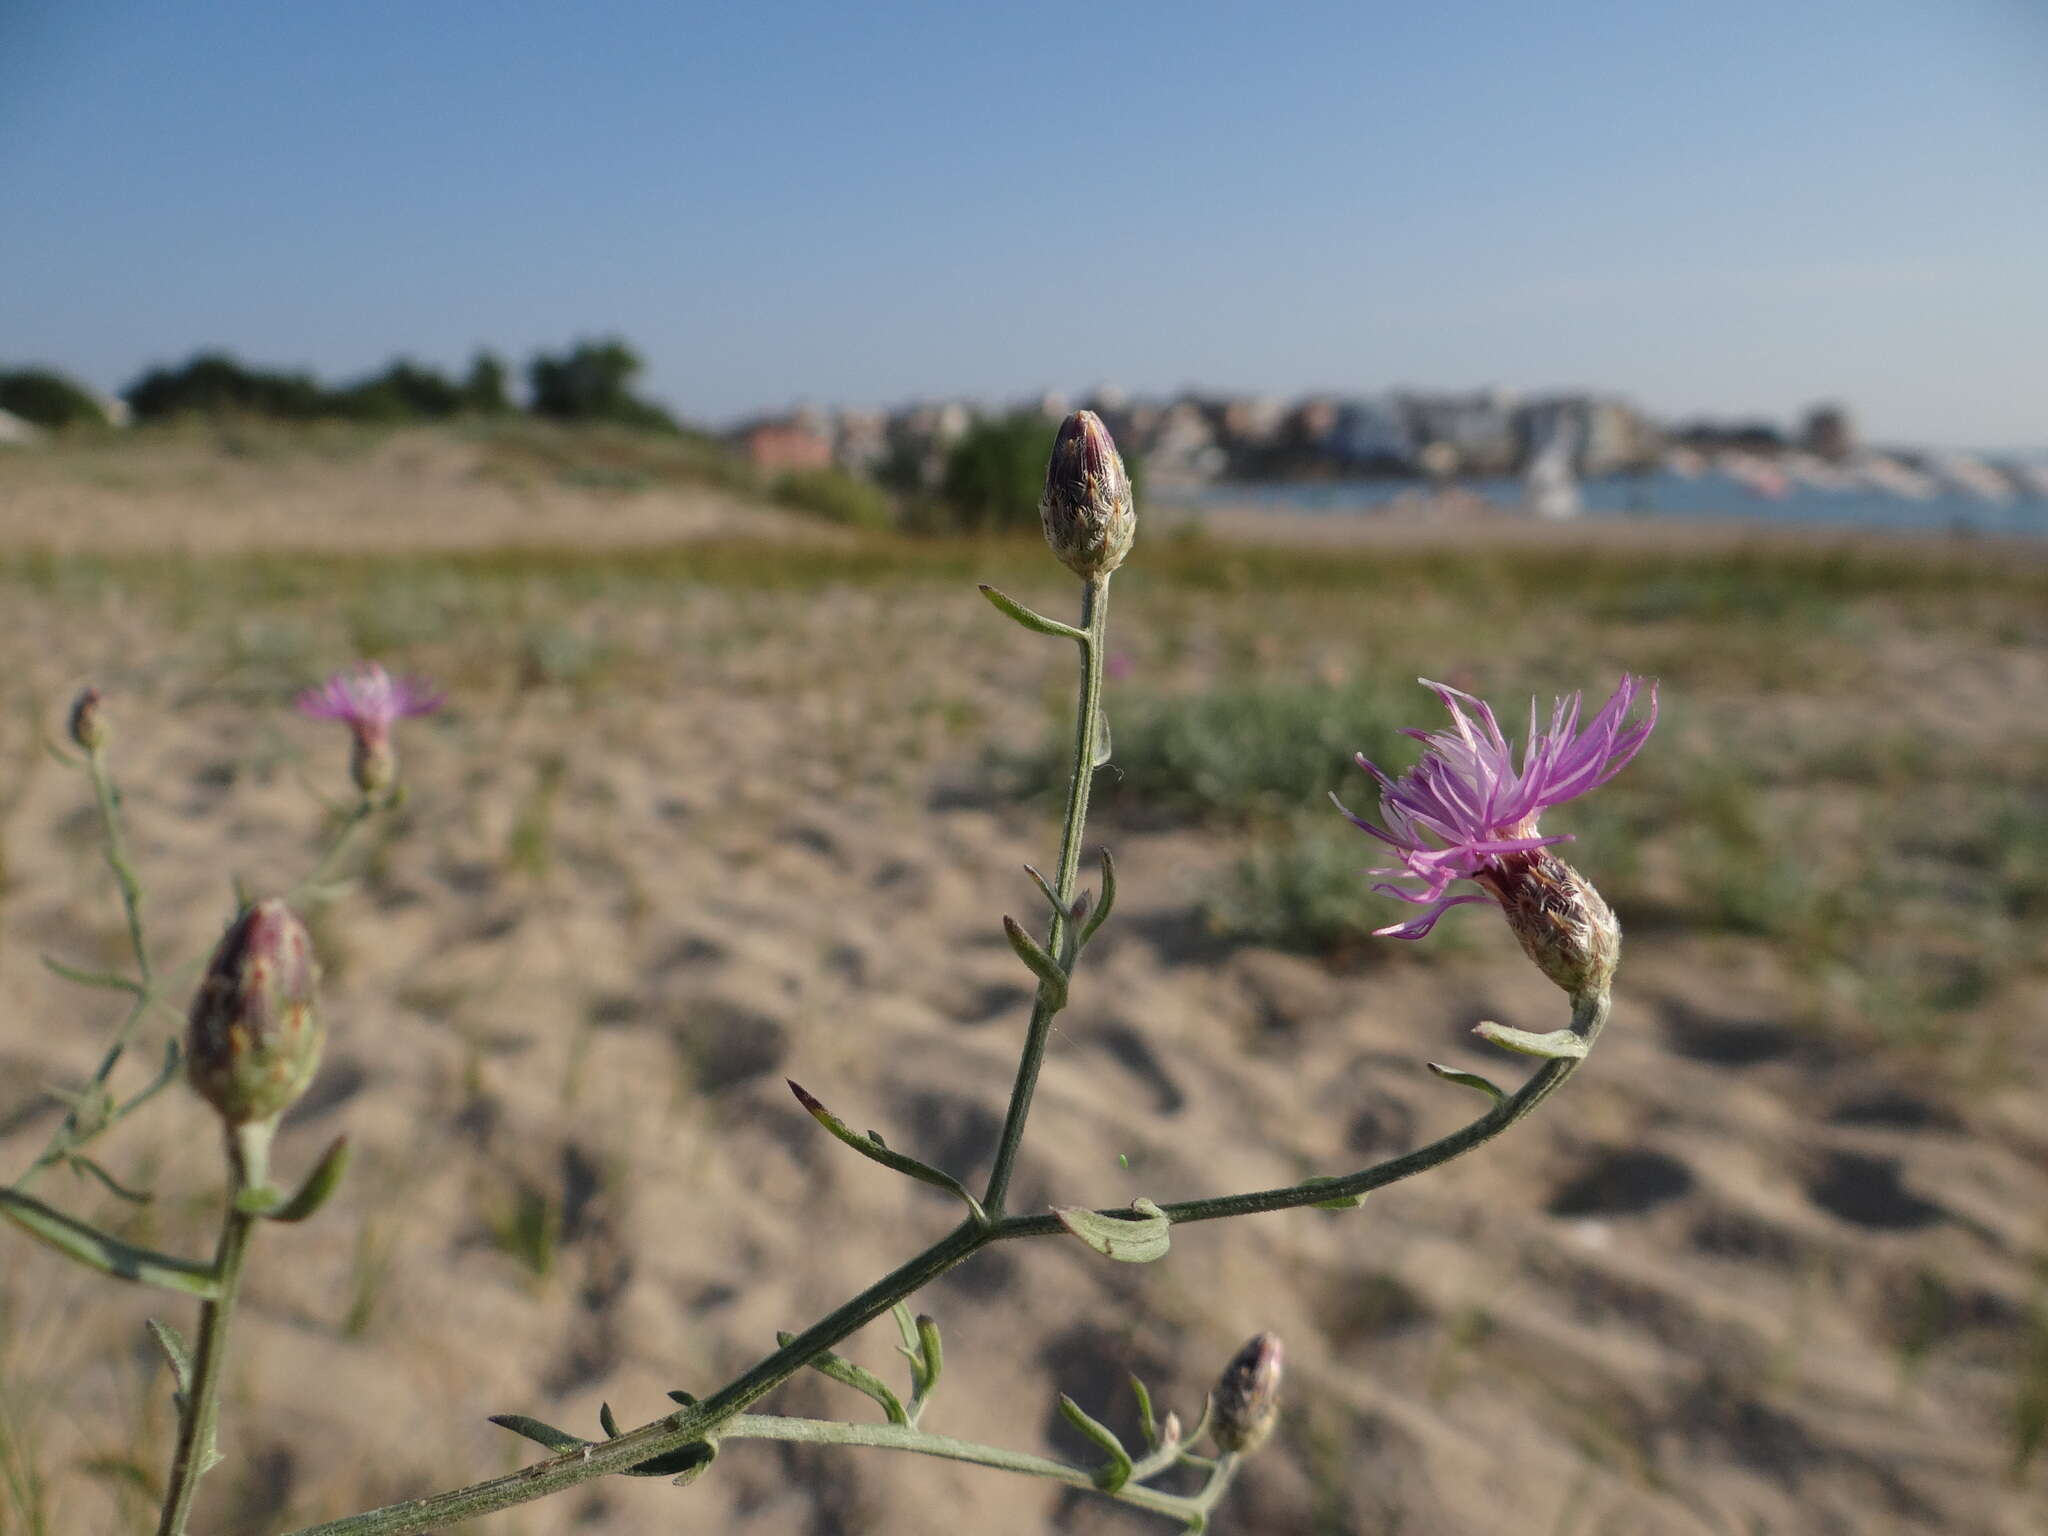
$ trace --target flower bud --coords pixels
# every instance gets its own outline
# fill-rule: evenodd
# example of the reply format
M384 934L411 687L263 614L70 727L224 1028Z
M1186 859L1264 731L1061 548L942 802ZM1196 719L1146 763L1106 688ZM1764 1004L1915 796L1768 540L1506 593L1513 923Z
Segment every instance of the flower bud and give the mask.
M323 1043L316 996L318 969L307 928L283 901L272 897L243 910L218 944L192 1002L187 1035L188 1072L194 1088L211 1103L230 1127L273 1120L303 1093L317 1067Z
M73 743L89 753L99 750L107 740L108 728L101 711L102 696L96 688L88 686L77 695L71 706L68 719L68 731Z
M1084 410L1069 415L1061 424L1048 463L1040 510L1046 540L1058 559L1086 581L1109 575L1124 561L1133 542L1136 521L1130 479L1108 431L1096 414Z
M1607 990L1619 960L1620 928L1610 908L1591 883L1546 847L1502 856L1497 865L1475 876L1498 900L1522 949L1545 975L1574 998Z
M1263 1332L1247 1342L1225 1369L1214 1392L1212 1432L1217 1445L1226 1453L1247 1454L1257 1450L1268 1438L1277 1419L1283 1357L1281 1340L1273 1332Z

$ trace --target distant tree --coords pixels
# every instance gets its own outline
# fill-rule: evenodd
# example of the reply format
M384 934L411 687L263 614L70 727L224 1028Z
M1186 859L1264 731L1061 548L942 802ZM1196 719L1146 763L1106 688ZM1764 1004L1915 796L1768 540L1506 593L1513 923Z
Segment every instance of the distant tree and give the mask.
M139 420L159 420L183 414L251 413L291 420L308 420L332 412L330 396L311 375L250 369L226 353L200 353L178 368L153 368L126 389L124 395Z
M500 415L508 413L512 408L507 387L508 374L505 364L496 354L486 349L476 353L461 387L462 409L476 415Z
M630 384L644 366L641 357L620 338L579 342L571 352L557 356L538 354L529 366L533 413L562 421L601 421L673 430L676 424L666 411L633 395Z
M912 521L942 531L992 532L1037 527L1047 459L1058 423L1031 410L977 421L949 450L937 490L937 506L925 505ZM1135 455L1125 455L1135 494L1142 496L1141 466Z
M443 419L456 415L464 406L464 390L439 371L399 357L383 371L334 392L328 404L330 413L370 421L402 421Z
M997 531L1036 525L1048 451L1056 425L1035 412L1019 412L975 422L949 451L938 488L945 521L952 529L964 531Z
M47 428L62 428L76 424L107 425L108 418L105 408L91 392L53 369L26 368L0 371L0 408L34 425Z

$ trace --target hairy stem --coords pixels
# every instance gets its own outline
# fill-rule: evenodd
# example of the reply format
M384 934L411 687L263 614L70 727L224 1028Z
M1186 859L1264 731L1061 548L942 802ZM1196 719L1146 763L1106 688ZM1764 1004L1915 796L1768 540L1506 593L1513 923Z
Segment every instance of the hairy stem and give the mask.
M219 1299L203 1303L189 1389L185 1396L170 1479L157 1536L183 1536L201 1477L218 1458L215 1447L220 1391L224 1374L230 1326L243 1274L249 1244L257 1218L238 1209L238 1197L262 1171L250 1168L240 1144L230 1133L227 1203L214 1261L220 1285Z
M1186 1522L1206 1514L1219 1501L1236 1471L1236 1458L1225 1455L1200 1490L1192 1495L1173 1495L1132 1482L1112 1492L1097 1485L1094 1471L1034 1455L939 1435L910 1426L858 1423L769 1415L739 1414L725 1423L717 1439L759 1439L891 1449L969 1463L1055 1481Z
M1062 962L1078 873L1083 835L1098 746L1109 576L1104 574L1085 583L1081 620L1079 699L1060 854L1054 885L1056 904L1045 947L1048 953ZM1064 1001L1042 984L1037 993L988 1187L982 1202L990 1217L1000 1218L1043 1061L1053 1018Z
M1055 1216L1006 1217L985 1228L967 1222L795 1338L707 1400L602 1443L536 1463L506 1476L301 1530L292 1536L398 1536L439 1530L457 1522L559 1492L598 1476L618 1473L645 1460L717 1436L752 1403L797 1372L819 1351L830 1347L991 1242L1064 1233ZM1190 1222L1315 1205L1346 1194L1361 1194L1434 1168L1486 1142L1523 1118L1570 1076L1582 1058L1548 1060L1521 1088L1478 1119L1411 1153L1329 1182L1181 1202L1163 1208L1174 1222ZM1608 1015L1608 999L1601 995L1576 999L1572 1027L1590 1047Z

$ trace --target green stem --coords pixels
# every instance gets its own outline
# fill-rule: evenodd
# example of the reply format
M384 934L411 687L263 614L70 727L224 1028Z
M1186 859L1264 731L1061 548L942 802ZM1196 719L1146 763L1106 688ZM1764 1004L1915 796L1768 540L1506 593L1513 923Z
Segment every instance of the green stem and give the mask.
M1091 785L1094 774L1100 714L1109 578L1105 573L1085 584L1081 618L1080 693L1059 862L1053 887L1056 903L1045 949L1055 960L1066 964L1065 942L1075 891ZM1034 1095L1053 1019L1065 1000L1043 984L1038 989L983 1207L993 1219L1001 1216Z
M617 1473L646 1460L716 1436L751 1404L800 1370L820 1350L829 1348L991 1242L1064 1233L1054 1216L1006 1217L983 1229L968 1221L802 1333L707 1400L611 1439L474 1485L305 1528L291 1536L398 1536L435 1531L474 1517L560 1492L595 1477ZM1315 1205L1345 1194L1360 1194L1443 1164L1492 1138L1523 1117L1565 1081L1584 1058L1549 1060L1516 1092L1479 1119L1416 1151L1331 1182L1189 1201L1163 1207L1176 1223ZM1576 999L1572 1027L1591 1045L1608 1015L1607 997Z
M143 933L140 909L141 885L127 854L119 813L119 795L106 769L103 752L96 748L88 753L87 763L106 837L105 858L117 881L123 904L129 938L141 981L146 989L150 984L152 971Z
M939 1435L910 1426L844 1422L772 1415L739 1414L726 1422L717 1435L720 1442L733 1439L758 1439L891 1449L984 1466L1059 1482L1186 1522L1209 1513L1235 1473L1236 1459L1226 1455L1198 1493L1184 1496L1170 1494L1132 1482L1111 1493L1096 1484L1094 1471L1034 1455Z
M304 891L324 884L356 832L371 816L375 808L369 795L364 794L346 815L313 869L291 888L286 901L296 900Z
M239 1292L249 1244L257 1218L238 1210L238 1197L249 1184L265 1175L232 1132L229 1138L230 1173L226 1206L214 1264L220 1285L219 1299L203 1303L189 1389L185 1397L169 1484L157 1536L183 1536L201 1477L217 1459L215 1436L231 1321Z

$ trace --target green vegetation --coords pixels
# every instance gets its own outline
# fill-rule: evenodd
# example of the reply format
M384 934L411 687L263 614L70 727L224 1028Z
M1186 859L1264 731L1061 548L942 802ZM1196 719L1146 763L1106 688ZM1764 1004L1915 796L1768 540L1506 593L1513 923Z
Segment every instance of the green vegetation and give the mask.
M76 426L107 426L107 408L89 391L61 373L49 369L27 368L0 371L0 408L39 428L60 429Z

